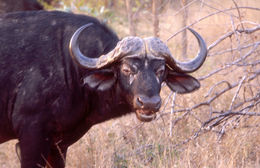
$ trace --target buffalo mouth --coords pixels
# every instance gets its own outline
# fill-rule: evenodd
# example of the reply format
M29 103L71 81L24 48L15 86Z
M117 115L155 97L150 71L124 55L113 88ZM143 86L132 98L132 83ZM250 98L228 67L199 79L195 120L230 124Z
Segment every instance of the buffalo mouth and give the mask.
M135 112L138 119L143 122L147 122L151 121L156 118L156 112L148 110L141 109L137 109Z

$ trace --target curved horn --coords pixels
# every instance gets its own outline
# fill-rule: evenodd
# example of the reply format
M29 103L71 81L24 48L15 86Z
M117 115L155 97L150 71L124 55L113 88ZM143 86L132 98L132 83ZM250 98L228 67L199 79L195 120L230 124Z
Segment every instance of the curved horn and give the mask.
M132 55L141 50L143 50L142 49L144 45L141 38L135 37L127 37L122 40L118 42L117 46L111 51L108 53L97 58L90 58L86 56L81 52L79 48L78 39L80 34L84 29L89 27L93 25L93 23L89 23L89 24L84 25L77 29L71 38L69 45L69 48L70 54L74 61L78 64L84 68L91 69L99 69L109 65L114 62L126 55Z
M206 58L207 54L207 48L206 44L204 40L197 32L190 28L187 29L192 32L192 33L196 38L199 44L200 50L196 57L190 61L188 62L180 62L175 60L176 64L176 68L181 72L190 73L195 71L201 67L201 66L204 62Z
M178 72L190 73L196 71L203 63L204 62L207 55L207 49L206 44L203 39L198 33L191 29L189 29L195 36L197 38L200 48L200 50L197 56L192 60L188 62L180 62L176 60L173 58L169 49L160 39L154 37L146 38L145 40L148 44L149 51L155 56L165 58L166 62L169 66L169 67Z

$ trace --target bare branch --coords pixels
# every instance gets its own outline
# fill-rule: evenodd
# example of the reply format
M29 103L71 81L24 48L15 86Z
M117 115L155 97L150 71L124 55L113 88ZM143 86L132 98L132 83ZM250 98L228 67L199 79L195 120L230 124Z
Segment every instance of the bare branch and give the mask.
M206 16L201 18L194 22L190 24L185 27L184 27L175 33L166 40L166 43L174 37L186 29L202 21L203 20L215 15L216 15L220 13L225 13L226 11L235 10L238 8L229 8L231 9L227 9L212 13ZM260 8L248 7L239 7L239 9L247 9L260 11Z
M172 119L173 121L173 116L175 105L176 93L174 93L172 101L171 115L171 119L169 133L170 137L172 137L172 132L173 124L174 126Z
M217 40L210 45L209 44L208 50L210 50L220 43L221 42L227 38L232 36L235 32L250 34L256 31L260 30L260 24L255 27L250 29L239 30L231 31L222 36Z
M241 88L243 83L246 78L246 76L243 76L243 77L239 83L237 90L231 102L229 110L231 111L233 106L234 102L236 99Z
M209 53L207 57L219 55L224 54L229 52L233 52L233 51L241 49L240 50L246 49L253 46L257 44L259 45L260 43L260 41L257 41L257 42L245 45L246 46L240 46L240 48L234 48L223 50L213 53Z
M218 83L214 85L210 88L208 94L204 97L208 97L209 95L210 93L211 95L212 90L219 85L223 83L226 83L230 89L231 85L228 81L221 81L219 82Z

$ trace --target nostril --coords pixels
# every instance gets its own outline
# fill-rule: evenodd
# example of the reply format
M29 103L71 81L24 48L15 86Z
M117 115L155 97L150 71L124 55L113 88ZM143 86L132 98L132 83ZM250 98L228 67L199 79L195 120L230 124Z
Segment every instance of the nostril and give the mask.
M144 104L141 98L139 97L138 96L137 101L138 106L143 107Z
M158 111L161 106L161 100L160 96L157 96L149 97L141 95L142 96L136 96L134 106L135 104L135 108L148 109L146 110Z
M155 106L155 108L159 110L159 109L161 106L161 99L159 99Z

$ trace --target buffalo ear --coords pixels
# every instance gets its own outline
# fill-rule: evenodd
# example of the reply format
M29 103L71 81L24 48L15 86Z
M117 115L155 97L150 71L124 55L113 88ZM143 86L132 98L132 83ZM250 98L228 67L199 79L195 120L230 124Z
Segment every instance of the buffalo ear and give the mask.
M113 71L108 69L103 69L105 70L100 70L93 72L86 77L84 79L84 84L88 86L91 89L100 91L104 91L110 89L113 85L115 83L116 79L115 75Z
M200 84L198 80L191 76L186 74L169 71L168 72L168 73L165 81L169 88L173 91L179 93L188 93L193 91L199 88L200 86Z

